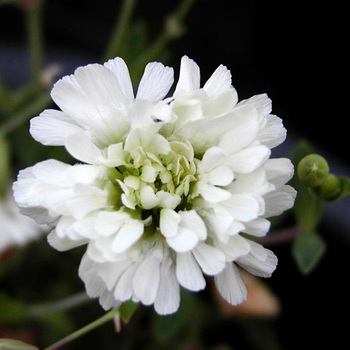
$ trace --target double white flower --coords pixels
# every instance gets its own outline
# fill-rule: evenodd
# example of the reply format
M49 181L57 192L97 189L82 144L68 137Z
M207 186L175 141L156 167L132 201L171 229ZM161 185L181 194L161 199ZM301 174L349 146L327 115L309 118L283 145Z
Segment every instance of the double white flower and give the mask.
M295 190L286 184L293 174L293 166L287 158L269 159L271 149L285 140L286 132L279 118L271 114L271 102L266 95L259 95L238 103L237 94L231 83L231 73L221 64L201 89L199 66L186 56L181 60L180 75L173 96L166 98L173 83L173 69L158 63L147 64L135 98L127 66L120 57L101 65L94 64L78 68L73 75L61 78L52 89L52 98L62 111L47 110L31 121L31 135L44 145L64 146L81 163L73 166L54 160L48 160L21 171L14 186L16 201L24 212L38 221L53 226L53 231L49 235L49 241L56 249L65 250L87 243L87 249L80 266L79 273L91 297L98 297L103 307L108 309L130 299L149 305L153 304L159 314L175 313L180 304L180 286L193 291L203 290L206 283L204 275L214 276L217 289L228 302L235 305L245 301L247 292L239 273L238 266L258 276L269 277L274 270L278 260L273 253L255 242L253 238L265 235L271 227L267 217L275 216L292 207L295 196Z

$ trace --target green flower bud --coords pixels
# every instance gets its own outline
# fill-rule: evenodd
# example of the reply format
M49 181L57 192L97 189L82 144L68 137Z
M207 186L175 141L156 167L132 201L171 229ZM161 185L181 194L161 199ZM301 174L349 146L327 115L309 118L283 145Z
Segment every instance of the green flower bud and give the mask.
M326 180L328 176L329 172L329 167L327 162L322 156L315 154L311 154L306 156L300 161L298 165L297 172L299 178L301 182L307 186L312 187L317 187L322 185Z
M338 195L341 190L341 184L339 178L332 174L329 174L329 175L324 183L319 187L313 189L314 193L316 194L320 197L325 200L331 200L333 199Z

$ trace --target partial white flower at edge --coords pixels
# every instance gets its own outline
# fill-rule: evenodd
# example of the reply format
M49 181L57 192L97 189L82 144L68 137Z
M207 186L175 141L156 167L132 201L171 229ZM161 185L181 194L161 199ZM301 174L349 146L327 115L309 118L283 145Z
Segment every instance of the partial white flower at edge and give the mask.
M1 224L0 239L0 255L9 248L16 247L21 247L30 242L42 236L43 234L48 232L48 228L47 225L39 225L32 219L25 215L21 214L18 207L13 198L12 190L9 190L7 196L0 200L0 220Z
M176 312L180 303L180 286L195 292L205 288L207 276L214 276L215 284L223 298L235 306L247 299L247 291L238 271L242 268L259 277L269 277L277 266L277 259L274 253L254 241L254 237L264 236L270 229L268 218L280 214L293 206L296 193L294 189L286 184L293 175L293 166L287 158L270 159L270 150L284 141L286 134L281 119L271 114L271 102L266 95L259 95L240 102L232 85L230 71L221 64L201 89L199 66L185 55L181 62L179 79L172 97L165 98L173 82L173 69L154 62L147 65L135 98L132 89L128 69L122 59L117 58L102 65L96 64L78 68L74 74L58 81L53 88L52 97L62 111L47 110L31 121L31 135L45 145L63 145L80 163L73 166L51 159L21 171L14 186L15 198L21 210L41 223L48 223L54 228L48 238L51 245L62 251L82 245L88 246L78 271L89 295L98 298L105 309L116 307L127 299L153 306L160 315Z

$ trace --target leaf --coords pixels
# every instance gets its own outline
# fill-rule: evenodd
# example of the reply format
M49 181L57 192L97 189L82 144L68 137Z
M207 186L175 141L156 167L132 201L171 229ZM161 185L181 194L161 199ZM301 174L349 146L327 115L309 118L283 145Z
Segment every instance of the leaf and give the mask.
M27 318L28 314L26 304L20 300L15 299L10 297L3 293L0 293L0 321L7 322L16 322L21 321L26 318Z
M315 267L320 260L326 250L326 246L324 240L320 236L315 233L308 233L302 232L294 241L292 252L298 266L302 273L307 274L311 272Z
M139 304L131 301L128 301L124 303L119 307L119 311L120 317L124 323L128 323L135 312L139 306Z
M37 347L29 344L27 344L21 341L13 339L0 339L0 350L40 350Z

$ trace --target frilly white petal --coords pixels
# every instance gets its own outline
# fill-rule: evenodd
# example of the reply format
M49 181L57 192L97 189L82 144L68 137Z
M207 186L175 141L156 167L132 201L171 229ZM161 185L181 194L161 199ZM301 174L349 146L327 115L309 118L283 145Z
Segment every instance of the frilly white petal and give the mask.
M216 275L224 269L225 265L225 256L220 250L205 243L199 243L192 251L194 256L204 273L208 275Z
M86 163L93 164L102 164L102 160L104 157L102 150L96 146L84 132L80 132L76 134L65 139L65 146L68 152L76 159Z
M174 73L172 67L167 67L162 64L158 62L152 62L147 65L144 72L139 85L136 98L141 99L148 100L154 103L158 102L165 97L174 81Z
M120 87L124 95L129 103L133 102L134 100L134 94L131 80L128 68L125 62L122 58L118 57L109 60L108 62L104 63L104 66L111 70L115 75L118 81Z
M249 253L244 256L237 259L236 262L246 270L252 274L261 277L270 277L272 273L275 269L277 265L277 258L272 251L265 248L259 244L249 240L250 248Z
M266 205L266 210L264 216L268 218L269 217L276 216L281 214L285 211L293 207L296 196L296 192L295 189L288 185L284 185L279 189L273 192L266 194L264 197Z
M33 138L44 145L56 146L60 146L64 145L64 140L69 137L80 131L81 131L81 127L70 118L60 111L48 109L43 112L38 116L30 120L30 132Z
M166 262L163 262L160 267L160 280L156 298L154 303L154 307L157 313L161 315L166 315L171 314L177 311L179 307L180 303L180 289L173 266Z
M182 253L176 253L176 275L179 282L183 287L193 291L198 291L204 289L206 284L203 274L196 260L193 256L191 252L186 252Z
M200 87L200 70L198 65L191 59L184 55L181 60L180 70L179 77L174 94L176 96L179 92L183 91L188 92L199 89Z
M207 81L203 87L204 90L207 91L210 96L213 95L217 95L222 93L226 91L232 87L231 82L231 72L224 65L220 65L214 72L211 76Z
M237 305L242 303L247 300L247 290L236 266L232 263L227 263L223 271L214 277L216 287L221 296L229 303L232 305Z
M135 273L133 280L133 286L136 297L145 305L150 305L154 303L156 299L159 285L160 281L160 267L161 261L156 257L152 255L154 254L149 254L143 261L139 266Z

